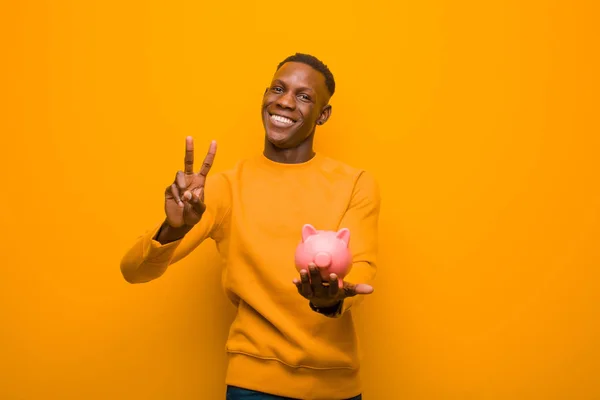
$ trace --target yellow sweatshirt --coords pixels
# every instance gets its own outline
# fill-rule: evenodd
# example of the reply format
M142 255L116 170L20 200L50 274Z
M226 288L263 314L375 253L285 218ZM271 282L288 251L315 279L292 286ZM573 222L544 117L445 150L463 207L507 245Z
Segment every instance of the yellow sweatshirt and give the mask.
M170 265L185 257L207 238L212 238L224 260L223 282L226 292L238 311L230 330L226 346L228 357L227 384L292 398L329 400L350 398L361 393L359 351L351 307L361 301L361 295L345 299L341 311L334 317L328 317L311 310L308 301L299 294L291 280L299 275L294 265L294 252L300 240L302 226L310 222L316 229L337 230L343 227L349 228L351 235L349 246L353 256L353 268L345 280L352 283L371 283L376 271L377 236L380 199L377 184L369 173L318 154L307 162L299 164L284 164L273 162L262 155L239 163L230 170L208 176L205 188L205 203L207 208L200 222L181 240L163 245L155 240L160 224L139 238L122 259L121 270L126 280L132 283L146 282L160 277Z

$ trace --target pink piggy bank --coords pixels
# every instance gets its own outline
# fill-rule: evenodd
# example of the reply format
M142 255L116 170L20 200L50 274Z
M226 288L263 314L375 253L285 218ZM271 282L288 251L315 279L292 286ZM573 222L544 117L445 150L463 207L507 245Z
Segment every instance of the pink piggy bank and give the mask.
M312 262L319 268L323 282L330 282L329 274L334 273L338 276L339 288L343 287L343 279L350 271L352 264L352 256L349 249L350 231L346 228L336 231L316 230L311 224L305 224L302 229L302 239L296 248L295 257L295 264L298 271L304 269L308 272L308 264Z

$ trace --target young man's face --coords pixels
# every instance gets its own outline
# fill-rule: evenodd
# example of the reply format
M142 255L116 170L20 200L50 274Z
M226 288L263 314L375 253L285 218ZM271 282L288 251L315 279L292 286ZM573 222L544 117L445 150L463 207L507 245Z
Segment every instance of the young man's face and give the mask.
M264 94L262 108L262 117L267 139L278 148L292 148L297 146L313 133L317 121L325 122L329 116L330 109L328 105L329 95L323 74L306 64L297 62L286 62L275 74L271 84Z

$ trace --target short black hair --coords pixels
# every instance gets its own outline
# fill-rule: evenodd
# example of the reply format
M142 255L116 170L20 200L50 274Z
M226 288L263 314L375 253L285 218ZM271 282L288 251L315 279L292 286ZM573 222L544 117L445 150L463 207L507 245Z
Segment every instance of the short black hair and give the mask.
M335 91L335 81L333 75L327 66L321 61L317 58L311 55L302 53L297 53L290 56L285 59L277 66L277 71L284 64L288 62L298 62L306 64L310 66L324 75L326 85L331 97Z

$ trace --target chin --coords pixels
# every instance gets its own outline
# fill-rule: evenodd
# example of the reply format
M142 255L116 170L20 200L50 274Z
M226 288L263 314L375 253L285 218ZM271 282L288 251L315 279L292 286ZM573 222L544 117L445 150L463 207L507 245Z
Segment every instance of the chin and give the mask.
M290 146L290 139L292 139L292 136L288 134L280 132L275 132L271 130L267 129L266 133L266 137L269 142L274 146L278 148L283 149L288 148L294 146Z

